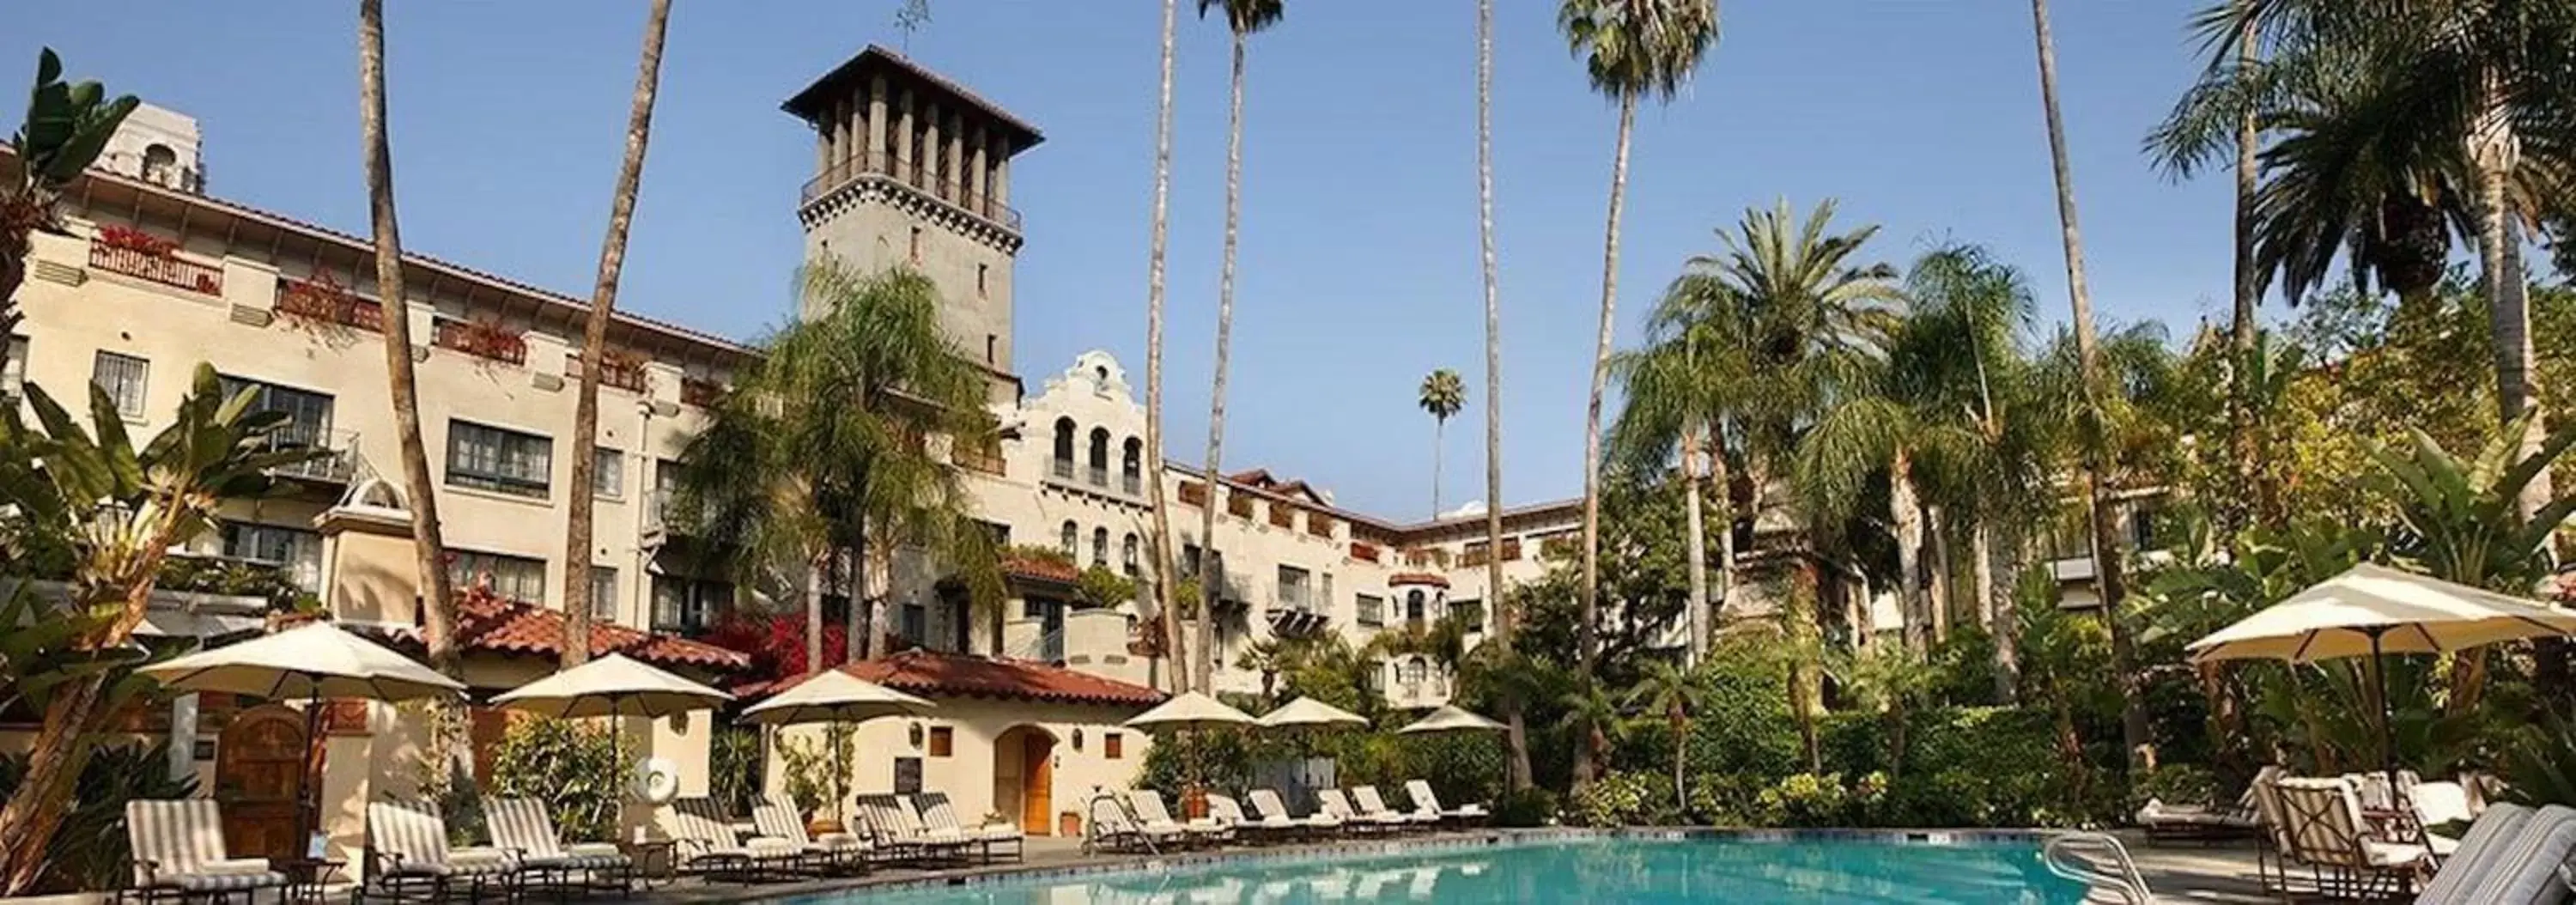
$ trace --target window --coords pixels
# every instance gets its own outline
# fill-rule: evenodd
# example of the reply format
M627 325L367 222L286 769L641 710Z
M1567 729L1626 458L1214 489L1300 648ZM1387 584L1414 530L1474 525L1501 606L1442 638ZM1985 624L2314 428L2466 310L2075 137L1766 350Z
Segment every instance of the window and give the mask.
M1410 624L1418 625L1425 620L1426 608L1426 594L1418 589L1407 592L1405 600L1405 619Z
M987 282L989 266L985 264L978 264L976 275L976 290L979 298L987 297L988 291Z
M460 588L472 587L475 583L487 581L492 592L501 598L528 603L543 603L546 599L546 564L544 560L501 554L451 550L449 570L450 581Z
M1092 550L1091 565L1105 567L1108 561L1108 533L1105 528L1094 528L1092 536Z
M141 418L145 410L145 400L148 375L148 363L145 359L102 351L97 353L94 360L93 383L104 391L114 402L119 413L128 419Z
M1060 533L1060 548L1069 557L1078 555L1078 545L1079 529L1075 522L1068 520L1063 523Z
M994 334L987 334L985 346L985 358L988 365L997 363L997 349L998 337Z
M1123 733L1109 732L1103 735L1103 752L1105 759L1116 760L1123 758Z
M550 494L551 440L545 437L460 421L450 421L446 483L451 485L543 499Z
M724 581L657 575L652 578L652 626L654 630L692 636L704 633L731 604L734 596L733 585Z
M1405 659L1400 665L1400 682L1409 685L1423 683L1427 678L1427 663L1419 657Z
M316 532L295 528L247 523L226 523L222 531L222 552L225 557L278 567L294 584L308 591L318 591L320 586L320 536Z
M899 609L899 621L898 632L901 637L917 646L925 644L928 633L926 608L919 603L905 603Z
M978 519L976 523L984 530L990 542L997 551L1011 546L1011 527L1006 524Z
M1139 574L1139 552L1140 540L1137 534L1127 533L1122 542L1122 562L1125 573L1131 577Z
M590 572L590 602L593 621L604 623L614 623L618 621L620 602L618 598L618 572L612 567L593 565Z
M618 499L623 497L623 456L621 451L611 448L595 447L592 477L592 487L595 495L611 499Z
M1384 622L1384 599L1378 596L1362 594L1356 597L1357 621L1362 626L1382 626Z
M22 391L29 349L28 340L25 336L11 336L6 339L5 360L0 360L0 404L17 399Z
M848 626L852 617L852 607L851 600L846 594L826 593L821 598L822 623L827 626Z
M1284 565L1277 568L1278 606L1287 609L1304 610L1309 608L1309 574L1305 569Z
M1484 631L1484 609L1480 600L1452 601L1449 606L1450 612L1457 617L1464 631L1474 633Z
M919 263L922 257L921 242L923 231L922 227L916 225L910 228L909 253L910 260L915 263Z
M945 726L934 726L928 730L927 755L936 758L946 758L951 756L953 751L953 728Z
M334 396L227 375L219 378L220 391L227 399L246 390L254 393L249 412L272 411L285 413L291 419L276 435L281 441L310 446L326 446L325 440L333 420Z
M2151 506L2142 504L2131 507L2128 520L2128 540L2132 549L2142 551L2161 550L2159 530L2161 520L2159 512Z

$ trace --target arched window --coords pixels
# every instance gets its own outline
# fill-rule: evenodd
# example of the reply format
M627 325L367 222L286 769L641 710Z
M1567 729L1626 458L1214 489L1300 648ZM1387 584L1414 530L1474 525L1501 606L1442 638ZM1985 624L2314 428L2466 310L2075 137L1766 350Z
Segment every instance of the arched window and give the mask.
M175 152L166 145L155 143L147 147L142 156L142 175L145 180L166 185L172 184L176 174L177 162Z
M1426 614L1426 598L1423 591L1416 589L1408 592L1405 607L1405 617L1408 622L1417 623L1424 621Z
M1105 528L1095 528L1092 537L1092 554L1091 563L1095 566L1106 566L1108 559L1108 533Z
M1427 679L1427 664L1425 660L1419 657L1410 657L1401 662L1401 681L1407 684L1419 684Z
M1078 528L1075 522L1068 520L1061 525L1060 540L1060 547L1067 557L1078 556Z
M1087 463L1089 468L1089 479L1094 486L1106 486L1109 455L1110 433L1104 429L1095 427L1091 432L1089 438Z
M1076 426L1070 418L1059 418L1055 423L1053 435L1053 459L1055 476L1064 479L1072 479L1075 456Z
M1140 492L1142 457L1142 439L1131 437L1125 440L1122 461L1122 478L1124 490L1131 495Z
M1122 544L1122 561L1126 574L1133 576L1139 574L1139 552L1140 538L1135 533L1127 533L1124 538Z

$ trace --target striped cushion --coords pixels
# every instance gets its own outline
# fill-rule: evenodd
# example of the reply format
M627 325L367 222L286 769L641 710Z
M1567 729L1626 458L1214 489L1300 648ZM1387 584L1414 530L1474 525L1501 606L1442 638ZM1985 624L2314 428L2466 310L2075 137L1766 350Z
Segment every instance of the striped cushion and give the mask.
M529 857L523 862L529 866L557 869L582 870L597 870L601 871L623 869L632 865L630 859L622 854L576 854L566 853L541 857Z
M173 884L185 891L232 891L284 886L289 881L284 874L273 871L251 872L199 873L183 875L173 878Z
M2483 905L2528 905L2563 902L2565 894L2556 870L2569 860L2571 851L2576 851L2576 811L2559 804L2540 808L2523 827L2492 859L2472 890L2458 901Z
M136 863L135 882L150 885L156 876L163 879L197 872L201 866L225 861L219 806L211 799L198 798L173 800L136 800L127 802L126 813L129 842ZM148 862L155 868L147 872L144 862Z
M810 842L805 823L797 817L795 809L783 802L772 799L754 804L752 815L759 836L777 839L803 846Z
M482 801L492 841L499 847L520 850L532 859L545 859L564 854L554 825L544 804L533 798L502 798L486 796Z

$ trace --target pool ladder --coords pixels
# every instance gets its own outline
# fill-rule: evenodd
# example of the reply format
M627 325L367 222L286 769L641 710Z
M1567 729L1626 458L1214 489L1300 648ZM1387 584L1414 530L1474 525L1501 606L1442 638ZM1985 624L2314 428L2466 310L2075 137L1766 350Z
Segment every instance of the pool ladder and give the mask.
M2123 843L2112 835L2096 832L2067 832L2050 837L2042 847L2043 862L2053 874L2085 884L2095 893L2110 892L2129 905L2153 905L2155 899Z

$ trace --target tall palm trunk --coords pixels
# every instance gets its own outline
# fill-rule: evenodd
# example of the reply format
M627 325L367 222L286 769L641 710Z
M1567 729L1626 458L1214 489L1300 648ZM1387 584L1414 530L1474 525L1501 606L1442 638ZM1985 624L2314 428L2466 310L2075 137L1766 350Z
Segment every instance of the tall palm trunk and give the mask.
M1700 456L1698 430L1692 429L1684 432L1681 464L1684 490L1689 613L1686 625L1689 636L1686 642L1686 665L1697 666L1706 650L1708 621L1705 535L1702 508L1702 486L1697 462Z
M456 639L455 598L447 571L435 487L421 432L407 302L387 128L382 13L382 0L359 0L362 137L375 252L390 400L394 413L419 576L424 641L430 666L453 677L461 674Z
M2046 0L2032 0L2038 67L2056 191L2086 417L2099 423L2101 372L2094 319L2086 283L2078 217L2056 83L2056 65ZM2085 443L2084 459L2093 541L2096 588L2110 641L2114 678L2122 697L2123 747L2135 765L2152 765L2153 756L2146 714L2135 681L2133 643L2120 615L2125 593L2114 503L2105 473L2108 464L2098 444Z
M1794 566L1787 610L1783 614L1783 631L1790 644L1788 683L1789 707L1797 729L1808 772L1823 773L1819 735L1815 720L1819 690L1815 685L1819 667L1810 660L1819 647L1815 637L1817 615L1821 606L1819 580L1814 562L1806 561Z
M1587 676L1595 670L1598 657L1598 584L1601 414L1613 341L1619 237L1636 100L1634 94L1621 95L1605 235L1602 293L1594 360L1586 414L1586 444L1583 529L1584 552L1580 596L1580 622L1577 633L1580 667ZM1593 774L1593 753L1588 745L1577 745L1573 768L1577 790L1588 784Z
M1992 529L1982 518L1970 527L1971 587L1981 628L1987 632L1993 646L1995 695L1997 704L2007 704L2015 700L2018 669L2017 628L2010 612L1997 598L1994 564L1995 550L1992 541Z
M1926 539L1924 551L1927 582L1925 594L1929 609L1931 640L1935 643L1946 641L1949 636L1951 620L1956 609L1955 590L1953 579L1954 564L1950 549L1950 533L1955 527L1940 507L1928 505L1925 509Z
M1730 469L1727 463L1722 439L1715 430L1711 429L1704 455L1710 470L1708 485L1721 502L1717 576L1718 582L1703 634L1699 640L1700 654L1704 657L1713 645L1713 637L1721 616L1727 612L1735 586L1734 565L1737 554L1733 529L1735 514L1732 498Z
M1203 475L1212 489L1219 471L1223 435L1239 229L1241 161L1245 67L1248 33L1236 29L1232 34L1225 214L1208 441ZM1197 687L1212 688L1213 660L1213 608L1219 592L1216 582L1204 576L1214 540L1215 508L1213 491L1201 509L1202 591L1193 639L1199 657L1193 681Z
M2244 493L2219 506L2224 527L2233 532L2249 527L2260 514L2251 511L2260 472L2254 436L2256 428L2248 370L2257 346L2256 312L2259 303L2261 271L2255 260L2256 198L2258 183L2258 128L2251 106L2239 115L2235 169L2233 309L2229 340L2237 363L2231 370L2228 406L2230 454L2235 477ZM2235 0L2240 19L2238 64L2241 78L2250 75L2259 61L2258 19L2251 12L2251 0Z
M2519 139L2510 117L2501 74L2491 70L2483 74L2488 104L2475 123L2467 142L2476 178L2479 257L2489 303L2500 418L2509 425L2540 406L2527 304L2527 292L2506 204L2507 185L2520 159ZM2549 474L2543 469L2517 499L2516 511L2526 518L2547 504L2553 494ZM2529 456L2539 449L2545 434L2544 418L2533 418L2521 440L2520 455Z
M1163 483L1163 393L1162 362L1173 107L1173 90L1177 0L1163 0L1160 33L1160 66L1148 280L1147 422L1144 441L1154 537L1155 576L1154 589L1162 621L1173 692L1187 692L1192 686L1176 593L1172 539ZM1217 475L1205 475L1209 488L1208 507L1216 506ZM1212 546L1202 557L1213 559ZM1202 621L1212 614L1202 612Z
M1437 520L1442 510L1442 495L1441 490L1443 471L1443 451L1445 444L1445 417L1436 417L1433 470L1432 477L1432 517Z
M1502 539L1501 380L1499 281L1493 208L1492 128L1493 0L1477 0L1477 154L1481 277L1485 311L1486 525L1488 549L1499 551ZM1507 787L1514 791L1528 788L1533 780L1522 706L1515 696L1506 696L1502 703L1507 729ZM1487 557L1487 593L1494 615L1495 639L1506 651L1512 648L1517 617L1506 598L1501 557Z
M650 6L627 128L625 153L613 196L611 217L599 259L597 277L584 331L583 366L576 403L563 596L566 615L566 638L588 639L592 612L591 555L594 524L594 480L599 383L606 364L606 331L612 316L650 132L671 0L654 0ZM588 643L563 644L562 667L576 666L589 659Z
M1911 472L1911 458L1908 451L1900 449L1890 467L1889 515L1897 556L1897 584L1898 602L1903 620L1902 635L1908 648L1919 653L1928 650L1929 612L1923 578L1924 511Z

